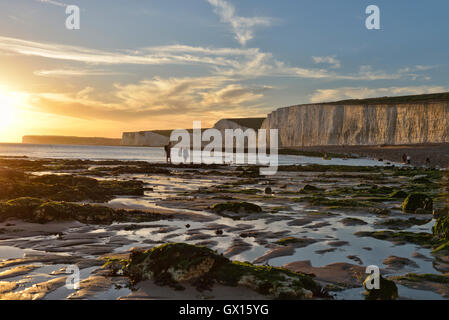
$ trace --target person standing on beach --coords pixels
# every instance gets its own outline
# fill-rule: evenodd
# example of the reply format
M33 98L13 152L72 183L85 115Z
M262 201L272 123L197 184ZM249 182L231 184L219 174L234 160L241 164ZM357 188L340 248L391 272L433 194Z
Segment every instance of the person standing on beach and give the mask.
M402 156L402 162L405 164L407 161L407 155L404 153Z
M166 161L167 163L171 163L171 142L168 143L168 144L164 146L164 148L166 155Z
M407 164L411 164L411 157L409 156L407 156Z

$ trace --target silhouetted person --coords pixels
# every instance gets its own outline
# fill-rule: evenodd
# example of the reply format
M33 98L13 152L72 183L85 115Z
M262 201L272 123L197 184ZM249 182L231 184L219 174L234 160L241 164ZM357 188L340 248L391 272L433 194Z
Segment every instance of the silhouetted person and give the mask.
M164 146L164 148L166 155L166 161L167 163L171 163L171 142L168 143L168 144Z
M405 163L407 162L407 155L404 153L402 156L402 162Z
M189 150L188 148L184 148L182 149L183 155L184 163L188 163L189 155Z
M426 162L426 166L430 167L430 159L428 156L425 161Z
M411 164L411 157L409 156L407 156L407 164Z

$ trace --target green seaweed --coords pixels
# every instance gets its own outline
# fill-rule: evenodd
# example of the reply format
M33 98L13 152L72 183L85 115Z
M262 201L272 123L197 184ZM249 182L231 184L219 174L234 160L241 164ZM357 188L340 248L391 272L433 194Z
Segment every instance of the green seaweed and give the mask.
M133 284L149 279L154 280L156 284L170 286L182 290L184 282L189 282L200 291L211 289L214 283L230 286L242 285L250 288L262 294L279 299L299 299L308 297L307 292L314 296L322 294L321 287L309 276L284 269L267 266L258 266L244 262L232 261L205 247L179 243L168 243L146 251L133 251L123 271L128 276Z

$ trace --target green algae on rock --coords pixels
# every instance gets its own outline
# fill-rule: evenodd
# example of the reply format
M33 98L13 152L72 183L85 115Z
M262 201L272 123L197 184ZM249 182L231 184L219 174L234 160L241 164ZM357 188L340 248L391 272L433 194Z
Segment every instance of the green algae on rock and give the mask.
M429 247L438 243L440 241L435 236L429 233L421 232L413 232L403 231L397 232L386 230L384 231L360 231L355 233L356 236L363 237L372 237L376 239L390 241L401 244L406 243L411 243L415 244Z
M408 197L408 193L404 191L400 190L396 190L392 192L389 196L391 198L400 199L404 199Z
M427 195L420 193L412 193L405 199L402 205L402 211L408 213L414 213L419 209L424 209L425 211L429 211L431 212L433 208L433 200Z
M170 286L183 291L182 283L190 283L200 291L209 290L216 283L228 286L242 286L247 287L269 297L279 299L298 299L311 298L324 295L321 288L309 275L292 272L285 269L266 266L258 266L247 263L232 261L210 249L204 247L180 243L168 243L146 251L133 251L128 261L122 261L124 274L129 277L133 284L146 280L152 280L157 284Z
M437 220L432 230L434 234L444 240L449 241L449 216L446 216L438 219Z
M262 211L261 207L255 204L246 202L231 202L227 201L229 202L215 204L212 208L213 211L219 213L225 212L242 213L257 213L262 212Z
M14 218L32 222L42 223L46 223L54 221L66 221L75 220L83 223L94 224L110 224L116 221L153 221L162 218L157 214L134 210L113 209L106 206L53 201L45 201L40 199L27 197L29 198L20 198L4 202L0 202L0 222L10 218Z
M104 202L110 200L117 195L131 195L140 196L144 194L143 182L136 180L125 181L111 180L105 180L101 181L91 178L73 175L56 175L52 174L48 175L36 176L23 173L21 175L16 174L14 179L8 178L11 174L10 172L6 177L0 174L0 183L2 187L0 190L0 199L6 200L24 197L31 197L57 201L81 201L88 200Z
M368 289L367 286L368 282L371 281L371 277L367 277L367 279L362 283L366 291L366 297L365 295L366 300L393 300L398 298L398 289L394 281L386 279L380 275L379 282L379 289Z
M300 194L304 194L316 192L323 191L325 190L311 185L309 184L307 184L303 186L299 191Z

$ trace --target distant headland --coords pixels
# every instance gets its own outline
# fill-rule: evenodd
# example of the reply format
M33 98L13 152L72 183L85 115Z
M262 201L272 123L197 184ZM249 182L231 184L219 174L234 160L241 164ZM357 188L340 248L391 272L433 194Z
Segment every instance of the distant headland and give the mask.
M121 146L121 139L106 138L98 137L87 137L65 136L57 136L51 135L47 136L35 135L27 135L22 137L22 143L27 144L52 144L75 145L90 145L113 146Z

